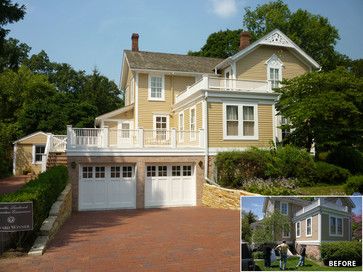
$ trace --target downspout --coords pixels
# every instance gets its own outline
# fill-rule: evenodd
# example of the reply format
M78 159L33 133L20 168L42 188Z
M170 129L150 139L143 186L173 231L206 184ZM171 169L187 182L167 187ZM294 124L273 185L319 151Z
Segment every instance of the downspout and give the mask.
M203 110L204 124L204 139L205 151L204 166L205 164L204 171L204 175L205 179L208 183L219 187L219 185L214 181L208 177L208 170L209 166L208 161L209 154L208 131L208 93L206 90L204 97L203 106L204 106Z

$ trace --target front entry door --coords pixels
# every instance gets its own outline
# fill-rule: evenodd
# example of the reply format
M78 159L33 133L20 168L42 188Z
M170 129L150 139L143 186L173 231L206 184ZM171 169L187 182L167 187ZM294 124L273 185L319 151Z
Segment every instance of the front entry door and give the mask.
M118 126L118 137L117 135L118 141L118 146L121 147L130 147L133 143L133 137L135 136L132 129L132 122L130 121L119 121Z

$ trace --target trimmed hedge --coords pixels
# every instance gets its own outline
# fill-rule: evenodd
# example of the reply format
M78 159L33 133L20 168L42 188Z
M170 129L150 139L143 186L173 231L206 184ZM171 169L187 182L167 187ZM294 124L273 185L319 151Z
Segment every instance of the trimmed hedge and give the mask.
M340 184L345 182L349 176L350 175L349 171L341 167L335 165L320 161L319 161L315 163L315 168L314 181L315 183L336 184Z
M30 181L17 191L16 192L0 196L0 202L18 202L33 201L33 213L34 227L33 231L26 234L27 237L21 241L21 245L16 246L29 246L22 244L27 242L27 240L34 238L39 230L43 222L48 216L51 207L65 187L68 181L68 174L67 167L63 166L56 166L41 174L35 179Z
M360 176L352 176L348 178L347 182L344 187L345 191L348 195L358 192L361 194L363 194L363 175L358 175Z
M335 150L331 152L327 155L326 160L329 163L331 163L339 166L349 170L352 174L363 174L363 153L362 153L355 149L351 147L340 147Z
M321 245L321 257L325 265L328 265L329 261L336 261L334 260L341 261L356 261L359 267L362 263L362 246L361 242L357 241L341 241L337 242L323 242Z

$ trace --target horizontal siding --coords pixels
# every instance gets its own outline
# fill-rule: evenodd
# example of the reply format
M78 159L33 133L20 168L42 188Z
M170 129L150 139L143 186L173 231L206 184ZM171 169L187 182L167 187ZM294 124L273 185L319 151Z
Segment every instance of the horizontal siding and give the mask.
M15 175L22 175L24 170L30 171L37 174L40 173L41 167L40 165L36 164L32 164L32 153L33 145L31 144L19 144L18 142L17 146L16 159L16 165L15 169L16 171Z
M301 221L301 236L295 239L298 241L300 240L301 241L318 240L319 227L318 226L318 215L316 215L312 217L312 236L308 237L306 237L306 219L302 220Z
M200 101L196 106L196 126L198 130L202 128L203 126L203 120L202 122L203 118L202 104Z
M175 93L177 93L185 89L189 85L193 84L196 78L192 77L171 76L167 75L165 77L165 101L148 101L148 74L139 74L139 110L138 108L139 114L138 118L139 120L139 127L143 127L145 129L153 129L153 113L166 113L170 114L172 105L173 105ZM177 123L176 122L174 116L170 116L170 128L176 127Z
M272 105L258 105L258 116L259 122L258 126L259 132L259 140L223 140L223 103L208 103L208 135L209 147L215 147L213 148L224 147L232 148L245 147L250 147L254 146L259 147L267 147L270 145L270 141L273 140L273 132L272 125L273 127L272 109Z
M22 141L19 141L18 144L46 144L47 140L47 136L42 134L37 134L39 135L35 135Z
M263 80L267 80L267 67L265 63L273 54L277 55L283 63L283 68L282 75L284 79L289 79L303 74L309 71L308 67L286 48L278 47L274 47L262 46L239 60L236 65L237 73L237 79Z

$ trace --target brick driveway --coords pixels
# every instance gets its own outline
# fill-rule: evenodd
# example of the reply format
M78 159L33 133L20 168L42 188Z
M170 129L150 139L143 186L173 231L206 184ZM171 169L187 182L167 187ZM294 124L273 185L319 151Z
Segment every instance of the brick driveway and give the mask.
M2 179L0 179L0 195L12 192L14 192L21 188L27 181L31 179L31 177L26 175L22 175L24 176L14 176Z
M155 209L143 210L87 212L74 213L56 236L43 256L0 260L0 271L73 271L191 271L239 271L239 212L235 211L200 207L190 208Z

